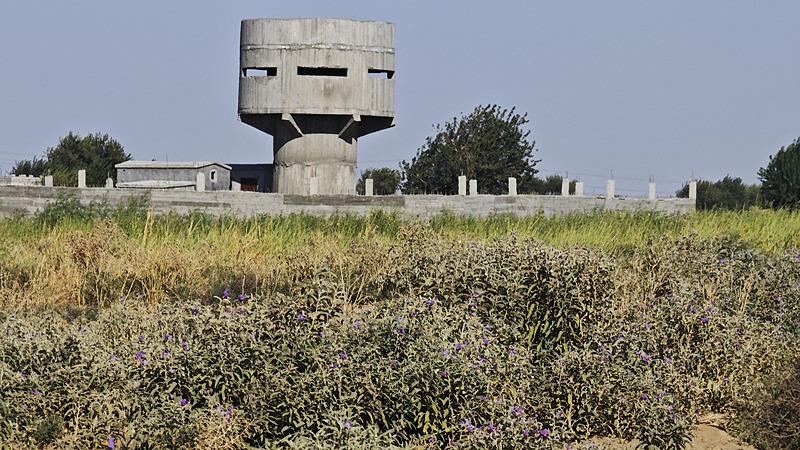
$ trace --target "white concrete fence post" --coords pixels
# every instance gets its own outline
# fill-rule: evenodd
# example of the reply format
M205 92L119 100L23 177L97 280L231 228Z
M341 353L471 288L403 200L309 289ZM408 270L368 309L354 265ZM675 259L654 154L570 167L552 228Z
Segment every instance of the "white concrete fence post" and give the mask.
M241 190L241 183L235 181L231 181L231 191L236 192L240 192Z
M319 181L318 177L310 177L309 182L309 195L318 195L319 191Z
M86 170L82 169L78 171L77 181L78 185L78 188L86 188Z
M648 199L653 200L657 199L656 198L656 183L654 182L650 182L648 186Z
M52 175L48 175L44 177L44 186L47 187L52 187L54 186L53 177Z
M562 181L561 195L564 196L569 196L569 194L570 180L567 178L563 178Z
M458 195L461 196L466 196L467 194L467 180L466 176L463 176L463 175L458 177Z
M576 181L575 186L575 196L578 197L583 197L584 195L584 183L580 181Z
M199 192L204 192L206 187L205 182L205 176L204 172L198 172L196 175L196 183L195 190Z
M370 178L369 178L365 180L365 196L373 196L374 194L374 180Z
M471 196L478 195L477 179L472 179L470 180L469 181L469 195Z
M611 199L615 198L615 180L611 179L610 178L607 182L606 198Z
M105 184L105 188L108 189L113 189L114 187L114 182L112 178L107 178Z
M697 182L693 180L689 182L689 199L697 200Z
M516 196L517 194L517 181L515 177L509 177L508 180L508 195L511 196Z

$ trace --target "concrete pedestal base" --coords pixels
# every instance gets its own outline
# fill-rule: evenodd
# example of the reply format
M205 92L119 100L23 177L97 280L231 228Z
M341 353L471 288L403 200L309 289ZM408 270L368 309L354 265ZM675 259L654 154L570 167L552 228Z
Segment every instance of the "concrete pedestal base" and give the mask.
M355 195L356 176L355 172L357 148L357 139L350 139L350 142L330 134L306 134L287 141L281 146L275 149L274 170L274 192L284 194L311 195L311 178L316 177L317 195ZM276 146L281 143L276 139Z

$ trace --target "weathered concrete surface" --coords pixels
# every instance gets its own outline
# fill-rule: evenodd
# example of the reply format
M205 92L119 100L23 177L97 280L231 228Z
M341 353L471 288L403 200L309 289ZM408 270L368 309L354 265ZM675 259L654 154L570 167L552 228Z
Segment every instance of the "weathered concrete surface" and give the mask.
M359 137L392 126L394 115L395 70L394 27L391 23L335 19L254 19L242 21L240 55L239 120L273 136L274 168L273 190L278 193L310 195L308 178L318 178L319 194L354 194L357 141Z
M194 211L202 211L214 215L232 215L240 217L249 217L261 215L285 215L295 213L306 213L316 215L345 214L366 214L375 210L394 211L408 216L429 218L444 212L450 212L458 215L483 216L498 214L509 214L520 216L541 214L550 215L592 211L600 209L629 211L652 210L667 213L689 213L695 210L695 199L639 199L592 197L523 195L509 196L476 195L470 196L417 195L401 196L312 196L256 193L252 192L152 190L148 192L151 206L156 214L172 212L184 214ZM93 201L106 201L113 206L120 205L140 196L146 192L123 189L5 186L0 188L0 216L8 217L14 214L32 214L42 210L48 204L56 201L60 195L73 195L86 204Z
M197 178L197 174L201 172L204 176L204 189L209 191L224 190L230 190L230 179L231 167L225 164L202 161L180 162L152 161L137 161L133 160L114 165L117 172L117 180L119 187L134 188L144 188L149 184L153 187L168 189L174 188L181 189L188 184L195 185ZM173 183L162 183L159 187L158 182L175 182ZM212 171L214 175L212 180Z
M14 175L8 176L0 176L0 185L15 186L37 186L42 184L42 180L41 177L35 177L28 175L22 175L18 176Z

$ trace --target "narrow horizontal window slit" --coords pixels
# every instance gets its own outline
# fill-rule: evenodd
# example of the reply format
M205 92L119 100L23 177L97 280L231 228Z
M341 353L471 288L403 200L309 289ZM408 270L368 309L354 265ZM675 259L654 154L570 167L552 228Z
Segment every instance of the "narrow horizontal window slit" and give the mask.
M372 69L368 69L368 73L369 77L374 78L388 79L392 79L394 75L394 70Z
M272 77L277 76L277 67L252 67L250 68L243 68L242 73L244 77Z
M315 67L297 67L297 74L301 76L320 76L343 77L347 77L348 68Z

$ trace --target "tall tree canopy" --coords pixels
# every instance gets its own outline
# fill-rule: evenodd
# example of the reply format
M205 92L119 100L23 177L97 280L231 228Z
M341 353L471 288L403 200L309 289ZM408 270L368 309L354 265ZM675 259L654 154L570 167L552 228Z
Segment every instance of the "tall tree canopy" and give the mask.
M65 186L77 186L77 171L84 168L87 172L87 184L91 186L101 186L105 184L105 179L109 177L116 180L116 172L114 165L131 159L120 143L106 134L95 133L83 137L76 133L71 132L61 138L56 146L47 149L43 159L26 160L17 162L11 172L17 175L53 175L55 184Z
M397 169L385 168L368 169L363 172L357 183L356 188L358 194L365 195L365 181L370 178L373 179L373 187L375 195L391 195L395 193L400 186L401 176Z
M734 178L728 175L722 179L714 182L706 180L699 180L697 183L697 200L696 204L698 209L703 210L723 209L726 210L739 210L757 206L760 202L758 185L750 185L743 183L742 179L738 177ZM677 197L688 198L689 192L688 183L675 193Z
M469 179L477 179L480 193L503 194L507 192L507 178L516 176L520 192L532 192L536 172L535 165L538 161L533 158L535 142L529 140L530 132L524 128L529 122L526 114L516 114L515 108L505 109L495 105L479 106L471 113L441 125L435 125L436 134L427 138L410 162L401 161L402 192L413 194L435 193L440 194L458 194L458 176L465 175Z
M767 167L759 169L758 176L762 184L761 190L764 200L775 207L781 207L796 208L800 207L800 137L789 145L780 149L776 154L771 156Z

